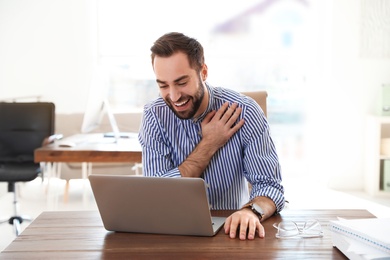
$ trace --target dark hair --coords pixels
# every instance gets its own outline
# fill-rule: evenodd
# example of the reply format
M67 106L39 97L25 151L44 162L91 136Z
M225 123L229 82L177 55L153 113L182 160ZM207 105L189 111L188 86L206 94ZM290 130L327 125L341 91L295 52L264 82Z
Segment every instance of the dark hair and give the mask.
M164 35L157 39L154 44L151 48L151 54L152 64L154 63L154 59L156 56L165 57L169 57L174 54L178 52L182 52L187 55L189 61L190 67L194 69L198 72L200 71L204 64L204 53L202 45L195 39L187 36L181 33L176 32L172 32Z

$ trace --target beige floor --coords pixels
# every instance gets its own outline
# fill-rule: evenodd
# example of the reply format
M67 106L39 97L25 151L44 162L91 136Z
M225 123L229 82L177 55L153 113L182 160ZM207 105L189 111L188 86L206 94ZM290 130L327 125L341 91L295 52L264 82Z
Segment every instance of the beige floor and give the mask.
M312 209L318 208L337 209L366 209L378 217L390 217L390 196L382 198L373 198L366 195L362 192L343 192L326 189L314 181L304 181L297 179L286 180L283 182L286 189L286 198L289 202L287 207L291 208ZM41 179L37 179L31 182L19 185L20 195L20 212L35 218L43 211L62 210L60 211L73 210L96 210L97 208L88 183L81 180L71 180L69 188L68 202L64 202L64 195L65 181L53 179L49 184L46 182L41 183ZM15 238L11 225L5 223L0 226L0 252ZM13 213L12 203L13 199L12 194L8 193L0 198L0 219ZM25 221L22 225L22 230L30 223Z

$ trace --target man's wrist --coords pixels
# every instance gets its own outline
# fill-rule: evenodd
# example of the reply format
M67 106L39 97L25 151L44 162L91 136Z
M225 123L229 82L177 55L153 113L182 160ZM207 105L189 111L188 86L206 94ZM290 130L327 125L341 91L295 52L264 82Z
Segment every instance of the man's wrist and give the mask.
M261 221L264 216L264 210L257 204L253 202L246 204L242 209L246 208L251 210L257 217L258 215L259 220Z

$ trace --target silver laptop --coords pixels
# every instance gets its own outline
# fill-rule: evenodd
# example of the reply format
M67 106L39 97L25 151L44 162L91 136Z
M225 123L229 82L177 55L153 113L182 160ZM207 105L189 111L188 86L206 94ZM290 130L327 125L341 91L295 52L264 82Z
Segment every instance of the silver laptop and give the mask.
M89 178L94 196L105 228L110 231L166 234L204 236L211 236L215 235L225 222L226 217L211 217L206 191L206 186L204 180L200 178L172 178L116 175L95 175L91 174Z

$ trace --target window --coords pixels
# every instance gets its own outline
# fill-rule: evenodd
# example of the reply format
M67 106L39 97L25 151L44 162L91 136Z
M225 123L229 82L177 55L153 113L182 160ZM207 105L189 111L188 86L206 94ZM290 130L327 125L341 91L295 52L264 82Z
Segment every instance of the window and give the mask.
M308 80L316 73L314 60L316 49L316 31L315 8L306 1L245 0L229 2L198 0L196 4L177 0L154 0L136 1L114 0L98 0L96 8L96 21L98 62L109 68L111 77L111 88L109 101L114 110L130 110L141 111L144 104L158 96L158 90L152 69L149 50L154 41L164 33L172 31L182 32L189 36L197 38L205 48L205 56L209 69L208 81L211 85L222 86L240 91L263 89L268 91L268 115L275 142L282 162L300 162L304 140L302 135L305 116L305 91Z

